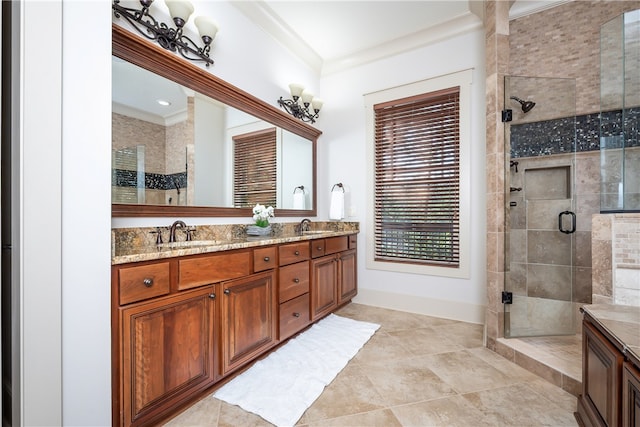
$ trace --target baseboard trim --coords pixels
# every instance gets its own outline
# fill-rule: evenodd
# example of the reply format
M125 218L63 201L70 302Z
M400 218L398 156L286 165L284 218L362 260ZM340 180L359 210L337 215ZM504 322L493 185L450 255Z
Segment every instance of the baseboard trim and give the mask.
M486 307L483 305L478 305L461 302L442 300L411 295L406 295L360 288L358 288L358 294L353 300L353 302L367 305L396 310L431 316L467 322L477 324L484 324Z

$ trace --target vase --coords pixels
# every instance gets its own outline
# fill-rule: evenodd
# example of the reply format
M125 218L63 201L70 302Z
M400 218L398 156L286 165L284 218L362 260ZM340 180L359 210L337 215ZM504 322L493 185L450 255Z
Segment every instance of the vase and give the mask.
M246 230L247 235L261 236L270 235L272 230L270 225L269 225L265 227L261 227L254 225L250 225L248 226L247 227L247 232Z

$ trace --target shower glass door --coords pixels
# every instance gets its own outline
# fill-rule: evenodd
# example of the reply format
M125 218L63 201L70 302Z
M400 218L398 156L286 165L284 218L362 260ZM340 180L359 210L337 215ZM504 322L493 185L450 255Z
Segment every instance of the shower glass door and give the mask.
M575 180L576 170L576 99L574 79L524 77L505 77L505 108L506 194L505 289L503 296L505 316L505 337L576 334L576 319L574 304L574 293L577 225Z

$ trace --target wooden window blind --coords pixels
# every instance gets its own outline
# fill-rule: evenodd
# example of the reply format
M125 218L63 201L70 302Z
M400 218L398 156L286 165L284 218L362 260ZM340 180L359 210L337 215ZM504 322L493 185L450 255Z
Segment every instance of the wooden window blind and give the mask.
M250 133L239 135L233 137L234 147L234 190L233 199L235 207L253 207L257 203L267 206L276 206L276 128L271 128Z
M374 105L375 128L374 133L375 154L374 181L374 221L375 261L399 262L457 268L460 262L459 223L460 175L459 171L460 149L460 87L455 87L439 91Z

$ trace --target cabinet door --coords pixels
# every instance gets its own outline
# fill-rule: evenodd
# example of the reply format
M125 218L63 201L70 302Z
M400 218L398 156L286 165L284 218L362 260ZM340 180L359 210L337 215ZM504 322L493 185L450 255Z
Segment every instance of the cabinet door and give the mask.
M356 250L351 250L340 253L340 276L338 292L338 304L342 304L354 297L357 293L357 264L356 266L357 255Z
M222 374L225 375L241 366L274 345L276 341L276 300L275 271L262 272L248 277L222 283L223 293L221 297L221 306L222 320L221 324L222 366Z
M337 294L338 272L338 264L335 256L328 256L312 260L312 269L310 294L311 298L311 320L314 321L322 317L330 312L337 307L338 303Z
M590 422L594 425L619 426L621 370L623 356L607 339L588 322L583 322L583 395L581 399L585 407Z
M622 399L622 425L632 427L640 427L640 371L629 362L625 362L623 367L622 382L623 386Z
M123 426L135 425L148 422L192 395L196 391L208 386L215 380L214 359L215 355L214 344L215 295L212 287L195 291L188 291L175 296L158 299L148 303L140 303L120 310L122 342L121 365L123 380L122 408Z

